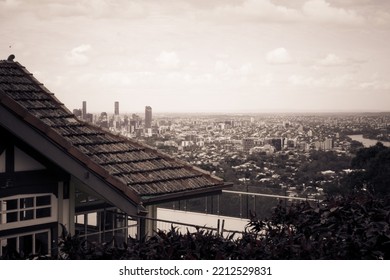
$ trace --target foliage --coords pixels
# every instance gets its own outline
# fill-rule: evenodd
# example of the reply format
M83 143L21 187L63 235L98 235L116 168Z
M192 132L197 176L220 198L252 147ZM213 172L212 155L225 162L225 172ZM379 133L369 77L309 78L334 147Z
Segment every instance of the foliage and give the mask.
M307 162L303 163L299 170L301 172L311 178L313 177L315 173L327 170L340 171L350 166L350 159L348 156L342 155L341 156L332 151L317 151L313 150L315 151L311 151L309 159Z
M225 237L209 231L199 229L195 232L182 233L173 227L167 231L158 230L151 238L134 239L130 238L126 244L117 244L114 238L110 243L98 244L89 242L77 236L72 236L64 229L58 247L58 254L57 258L77 260L110 259L174 260L227 259L237 260L262 259L278 259L282 260L297 259L345 259L390 259L390 196L379 198L371 195L367 192L360 191L343 197L332 197L319 203L312 204L307 201L292 204L288 206L281 203L276 206L270 219L260 220L253 214L242 236L232 235ZM23 257L10 250L2 259L23 259ZM28 256L29 259L48 258L44 256Z
M390 194L390 148L384 146L382 143L378 142L376 145L368 148L360 149L351 163L351 168L355 169L355 172L353 172L343 180L341 184L351 189L367 189L375 195L383 195Z
M172 227L169 231L158 230L155 235L147 239L137 240L139 239L129 238L128 243L119 246L113 241L101 245L83 241L78 237L68 235L64 241L60 243L60 253L59 255L61 259L82 259L86 260L99 259L126 259L159 260L185 259L187 260L198 259L223 259L230 247L234 247L234 243L231 238L224 238L210 231L199 230L194 233L187 232L186 234L180 233L176 228Z
M235 260L264 259L380 259L390 259L390 198L379 199L364 192L360 192L341 198L330 198L320 203L313 205L306 201L286 206L282 203L274 209L272 217L266 220L258 220L254 214L241 237L232 235L225 237L212 232L198 229L195 233L181 233L174 227L167 231L158 230L152 238L134 239L129 239L128 243L118 245L114 241L104 244L96 244L85 241L76 236L65 235L59 246L59 258L64 259L141 259L145 260L168 259L196 259L231 259Z
M390 259L390 201L388 197L382 200L365 193L360 192L341 198L330 198L315 206L311 205L307 202L303 202L291 205L288 209L281 204L275 209L273 217L268 221L261 221L251 220L250 227L253 233L262 234L259 239L263 245L265 250L261 250L262 258L281 259Z
M360 149L364 148L364 146L360 141L352 140L351 142L350 151L352 154L356 154Z

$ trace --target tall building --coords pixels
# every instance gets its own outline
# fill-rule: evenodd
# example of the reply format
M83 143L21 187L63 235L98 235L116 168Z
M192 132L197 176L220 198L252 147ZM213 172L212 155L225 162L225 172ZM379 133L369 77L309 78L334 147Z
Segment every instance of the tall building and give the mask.
M87 113L84 118L85 121L88 122L93 123L93 114L89 113Z
M87 114L87 103L88 102L84 101L82 103L82 118L85 119Z
M271 140L271 145L275 147L276 151L281 151L282 149L282 139L280 138L274 138L272 139Z
M333 148L333 139L329 138L325 138L324 143L323 141L324 145L323 143L324 147L324 150L332 150Z
M135 133L140 127L142 122L140 117L138 115L134 114L132 114L132 118L130 120L130 131L131 133Z
M119 115L119 103L117 100L115 103L115 109L114 113L115 115Z
M145 109L145 129L148 129L152 127L152 108L150 106L146 106Z
M73 113L76 117L81 118L82 116L82 110L80 109L75 109L74 108Z
M98 117L98 123L96 123L100 126L108 129L109 128L108 123L108 116L106 112L102 112L100 115L99 119Z
M333 148L333 139L329 138L325 138L325 140L323 141L317 141L314 143L315 145L316 150L326 150L324 151L332 150Z

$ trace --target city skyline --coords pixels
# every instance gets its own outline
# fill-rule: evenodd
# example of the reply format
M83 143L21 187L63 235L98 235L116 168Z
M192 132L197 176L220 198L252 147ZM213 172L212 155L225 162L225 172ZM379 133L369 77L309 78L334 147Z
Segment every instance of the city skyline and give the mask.
M390 110L390 83L386 75L390 70L390 58L388 54L390 31L390 2L373 0L260 0L168 1L104 1L38 1L9 0L0 2L0 18L2 43L0 49L3 59L13 52L22 65L28 65L36 78L41 81L69 108L79 108L84 100L88 101L88 112L111 112L115 101L121 102L121 112L141 112L147 103L153 108L153 112L197 113L326 112L377 112Z
M271 116L276 114L281 116L286 115L295 115L299 116L310 115L352 115L361 116L366 115L389 114L390 112L389 110L368 111L352 111L334 111L330 110L318 111L311 110L301 111L269 111L265 110L261 112L250 111L220 111L222 112L215 111L201 112L195 111L191 112L173 111L158 111L153 113L159 116L169 116L169 115L186 116L184 115L193 116L251 116L267 115ZM82 105L81 108L76 107L71 109L79 111L82 115L85 107L87 113L92 114L98 114L105 113L111 115L127 115L132 114L138 117L141 117L138 115L145 115L145 108L151 106L144 106L144 108L134 108L134 110L127 110L119 113L119 102L117 101L114 102L113 106L106 104L102 111L90 111L87 108L87 101L82 101ZM118 107L118 114L115 113Z

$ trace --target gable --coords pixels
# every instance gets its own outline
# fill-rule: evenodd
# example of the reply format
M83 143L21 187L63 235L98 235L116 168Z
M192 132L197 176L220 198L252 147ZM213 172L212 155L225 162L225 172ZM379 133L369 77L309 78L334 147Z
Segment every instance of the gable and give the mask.
M0 140L0 173L12 173L17 172L36 171L48 169L43 162L43 156L38 153L34 153L32 149L28 145L26 142L18 140L11 134L1 127L0 128L1 137Z
M46 169L43 165L20 149L18 147L14 146L14 172L31 171L43 170Z

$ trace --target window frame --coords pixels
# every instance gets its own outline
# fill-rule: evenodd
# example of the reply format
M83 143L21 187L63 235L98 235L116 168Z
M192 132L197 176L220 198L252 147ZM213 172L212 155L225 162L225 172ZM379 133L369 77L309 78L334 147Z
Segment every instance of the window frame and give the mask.
M37 238L36 240L36 235L44 233L47 233L47 254L43 254L46 255L51 255L51 249L52 251L51 244L51 230L49 229L43 229L45 230L40 230L28 232L24 232L16 235L12 235L0 237L0 256L2 256L4 252L3 251L3 246L4 248L7 244L6 245L7 240L12 238L16 238L16 246L15 250L20 254L21 253L20 246L21 241L20 243L21 238L31 235L32 235L32 250L31 254L35 255L39 252L37 252L36 244Z
M29 194L12 196L8 197L0 198L0 230L8 229L13 228L31 225L36 225L38 221L38 223L45 223L53 221L56 219L56 201L55 196L51 193L44 193L40 194ZM50 199L49 204L46 204L37 206L37 200L41 197L45 197L49 195ZM12 200L16 200L16 208L8 210L6 208L6 201L10 201ZM7 221L7 215L17 213L16 221ZM38 213L48 209L50 210L50 215L45 215L41 217L36 217L40 215ZM23 201L27 201L32 198L32 205L23 205ZM30 216L26 216L27 213Z

